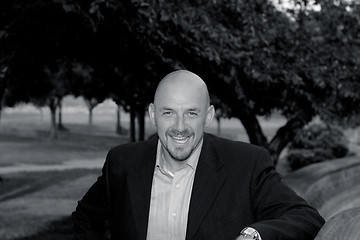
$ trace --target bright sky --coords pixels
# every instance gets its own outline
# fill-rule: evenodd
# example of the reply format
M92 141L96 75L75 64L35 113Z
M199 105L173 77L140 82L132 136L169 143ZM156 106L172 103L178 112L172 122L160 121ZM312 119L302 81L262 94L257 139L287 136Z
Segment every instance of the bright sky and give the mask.
M276 8L282 11L286 11L288 9L295 9L299 7L295 5L295 0L272 0ZM319 5L315 4L315 0L309 0L308 7L309 8L311 8L317 11L320 11L321 9L321 7ZM341 0L337 0L339 1Z
M288 9L295 9L299 7L300 6L295 6L295 4L296 0L269 0L273 2L276 8L282 11L286 11ZM308 0L308 4L307 8L310 9L317 11L321 11L321 6L315 3L317 1L313 0ZM351 3L355 3L360 0L333 0L333 2L335 5L339 5L341 3L339 2Z

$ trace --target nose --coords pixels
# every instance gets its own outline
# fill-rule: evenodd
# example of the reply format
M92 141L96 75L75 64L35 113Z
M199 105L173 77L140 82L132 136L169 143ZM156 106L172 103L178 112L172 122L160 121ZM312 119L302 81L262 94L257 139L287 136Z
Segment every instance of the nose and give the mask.
M185 129L185 123L184 118L183 116L179 116L178 118L177 116L176 126L176 130L180 132L184 131Z

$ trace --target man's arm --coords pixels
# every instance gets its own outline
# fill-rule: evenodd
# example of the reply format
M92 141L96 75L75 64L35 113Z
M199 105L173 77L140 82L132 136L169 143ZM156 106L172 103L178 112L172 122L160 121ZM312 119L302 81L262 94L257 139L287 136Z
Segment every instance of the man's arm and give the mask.
M276 172L270 159L270 155L266 150L260 153L253 173L251 189L253 202L253 210L258 221L248 226L257 230L263 239L291 239L302 240L314 239L316 235L324 223L324 219L320 215L317 210L308 205L306 201L300 197L291 189L281 181L281 176Z
M80 201L78 201L78 205L75 210L72 214L73 226L74 226L75 238L79 240L86 240L105 239L105 236L108 229L108 222L110 214L110 201L108 187L109 189L108 180L108 157L102 169L102 174L97 180L91 187Z

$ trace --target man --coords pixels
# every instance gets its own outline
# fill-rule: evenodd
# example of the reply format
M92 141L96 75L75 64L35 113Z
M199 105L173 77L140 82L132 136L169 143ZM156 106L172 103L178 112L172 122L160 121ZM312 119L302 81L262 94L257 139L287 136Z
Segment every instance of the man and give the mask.
M209 126L214 116L215 109L210 103L207 87L200 77L188 71L180 70L169 74L160 82L155 94L154 103L149 105L149 114L152 124L156 127L158 136L143 142L127 144L113 148L108 154L101 175L79 203L73 215L74 227L78 239L101 239L106 229L110 229L111 239L144 239L151 240L172 239L176 240L185 239L258 239L269 240L314 239L324 222L323 218L301 198L281 182L281 176L275 171L267 151L250 144L224 139L205 133L205 128Z

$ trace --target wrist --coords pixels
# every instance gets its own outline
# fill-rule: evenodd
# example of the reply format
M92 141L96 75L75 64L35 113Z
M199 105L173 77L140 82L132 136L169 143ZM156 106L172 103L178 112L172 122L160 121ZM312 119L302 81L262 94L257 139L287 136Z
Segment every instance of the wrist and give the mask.
M247 227L243 229L240 233L240 237L247 239L261 240L261 238L259 232L253 228L249 227Z

